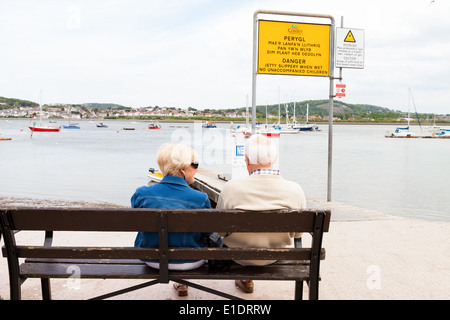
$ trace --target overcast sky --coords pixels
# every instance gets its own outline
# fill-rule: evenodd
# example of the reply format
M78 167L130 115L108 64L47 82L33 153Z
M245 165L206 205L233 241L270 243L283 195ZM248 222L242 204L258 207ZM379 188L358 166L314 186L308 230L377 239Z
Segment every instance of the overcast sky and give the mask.
M344 82L347 86L347 96L341 100L350 103L370 104L406 111L408 107L408 88L411 88L417 111L424 112L450 114L450 0L379 0L375 1L347 0L125 0L67 1L63 0L0 0L0 96L38 101L41 89L44 103L114 103L134 107L153 106L211 108L233 108L251 105L252 77L253 14L257 9L326 14L333 15L339 27L343 15L344 27L365 29L365 69L343 69ZM328 99L329 78L268 75L257 75L257 105L313 99Z

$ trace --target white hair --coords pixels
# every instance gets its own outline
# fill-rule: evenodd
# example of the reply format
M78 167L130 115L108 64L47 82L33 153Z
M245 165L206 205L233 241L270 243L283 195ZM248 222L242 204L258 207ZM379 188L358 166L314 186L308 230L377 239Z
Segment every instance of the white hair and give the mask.
M264 165L271 164L273 165L276 161L278 157L278 152L275 144L271 143L271 140L265 136L260 134L256 134L251 136L247 141L245 148L245 154L247 155L250 164Z
M177 175L180 169L185 169L190 166L191 162L197 159L197 153L191 148L185 145L177 144L163 144L159 149L156 158L159 167L163 175Z

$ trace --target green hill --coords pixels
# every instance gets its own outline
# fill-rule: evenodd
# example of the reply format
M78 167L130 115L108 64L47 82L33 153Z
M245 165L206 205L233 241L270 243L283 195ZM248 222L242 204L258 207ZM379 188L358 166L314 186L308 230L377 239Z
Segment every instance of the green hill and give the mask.
M11 98L0 97L0 109L7 109L15 107L32 107L36 106L36 102Z
M129 107L125 107L121 105L110 103L84 103L86 104L81 104L85 107L90 108L109 109L129 109Z
M335 100L333 104L333 112L335 115L350 114L356 116L363 116L369 114L386 114L393 113L398 114L402 111L394 111L387 108L365 104L350 104ZM324 116L328 115L329 104L329 100L309 100L305 101L295 102L295 116L306 115L307 109L307 105L309 105L309 115ZM280 113L282 116L286 116L286 106L288 111L288 115L292 116L294 112L294 101L280 105ZM278 115L279 104L266 106L269 114ZM265 113L265 106L257 106L257 113Z

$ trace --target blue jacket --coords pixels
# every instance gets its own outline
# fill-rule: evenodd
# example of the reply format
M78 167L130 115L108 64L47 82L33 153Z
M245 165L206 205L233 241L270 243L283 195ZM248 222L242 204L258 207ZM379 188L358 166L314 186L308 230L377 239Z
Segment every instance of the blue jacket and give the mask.
M131 204L132 208L139 208L194 209L202 209L211 207L208 196L204 193L190 188L185 180L180 177L168 175L163 178L160 183L149 186L143 186L138 188L131 198ZM189 232L191 233L183 233L169 233L169 247L206 247L206 238L209 234ZM134 247L157 247L159 243L157 232L139 232L135 240ZM171 260L170 263L181 263L188 261L176 260Z

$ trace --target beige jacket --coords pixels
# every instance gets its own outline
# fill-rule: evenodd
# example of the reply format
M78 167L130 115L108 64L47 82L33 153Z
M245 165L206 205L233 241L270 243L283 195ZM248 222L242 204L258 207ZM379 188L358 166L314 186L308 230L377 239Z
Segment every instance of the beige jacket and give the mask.
M283 209L285 208L296 209L306 208L306 199L302 188L296 183L287 180L278 175L263 175L252 175L246 178L232 180L225 184L221 192L216 209L268 210ZM230 247L282 248L292 244L292 238L298 238L302 234L284 233L233 233L224 235L224 244ZM260 265L267 264L269 261L248 261L248 264L255 264Z

